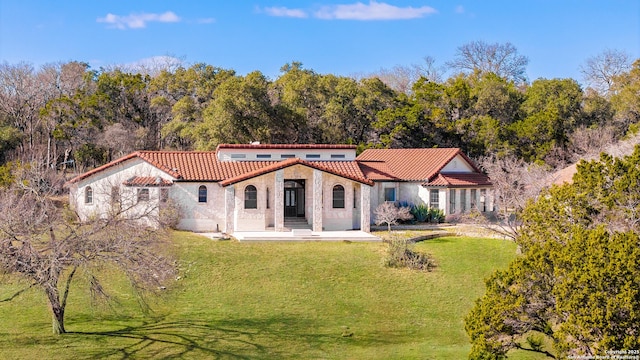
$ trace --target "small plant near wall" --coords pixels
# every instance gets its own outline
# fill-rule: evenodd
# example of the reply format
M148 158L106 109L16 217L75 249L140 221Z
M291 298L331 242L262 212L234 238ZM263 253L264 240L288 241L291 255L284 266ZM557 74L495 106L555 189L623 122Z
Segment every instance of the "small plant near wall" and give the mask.
M444 222L445 216L444 211L441 209L436 208L432 208L430 209L429 210L429 220L432 222L436 223L440 223Z
M411 213L414 217L417 222L426 222L430 220L430 216L431 214L430 210L426 205L422 204L418 205L414 205L411 209Z

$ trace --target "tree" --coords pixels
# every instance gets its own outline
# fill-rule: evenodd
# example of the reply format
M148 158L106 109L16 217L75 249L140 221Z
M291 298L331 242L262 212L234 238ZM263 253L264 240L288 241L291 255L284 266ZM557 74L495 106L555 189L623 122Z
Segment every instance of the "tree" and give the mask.
M527 161L543 160L554 146L563 147L567 141L567 134L582 124L581 111L581 103L583 99L583 93L578 83L572 79L538 79L527 89L525 94L526 98L521 107L526 118L512 124L510 128L515 134L517 139L519 155Z
M551 179L549 170L542 166L528 163L512 155L501 156L491 155L480 159L479 164L491 179L494 191L495 215L498 223L489 222L483 218L476 219L501 235L515 240L520 232L520 227L522 223L522 213L529 201L536 199L543 190L550 185Z
M391 230L391 225L395 225L401 220L408 220L413 218L413 216L410 212L410 207L398 207L392 202L384 202L374 209L375 223L377 225L387 224L389 233Z
M613 49L607 49L597 55L588 58L580 68L583 78L587 85L592 88L600 94L608 97L611 93L615 77L623 74L629 71L631 67L630 57L626 52Z
M424 64L412 64L408 66L398 65L390 69L383 68L376 73L371 74L369 77L374 77L379 79L383 82L390 88L398 92L409 95L415 82L422 77L434 82L441 82L443 70L435 65L435 59L427 55L424 59Z
M611 99L612 106L616 112L616 122L621 124L621 127L626 130L630 125L640 123L640 98L638 94L640 91L640 59L636 59L632 65L630 71L614 77L613 92Z
M637 265L640 261L640 145L632 154L623 158L602 155L600 160L580 163L572 184L552 188L527 205L523 213L522 230L516 240L522 253L507 269L495 272L486 282L487 290L465 319L466 329L473 343L470 359L502 359L509 349L522 347L523 336L535 332L552 340L556 357L607 355L603 351L607 349L632 349L640 346L640 292L636 287L640 269ZM536 349L551 356L547 349Z
M125 205L132 202L120 202L123 206L113 207L108 216L93 217L81 222L75 213L56 207L48 194L46 183L38 172L41 166L23 167L13 187L2 190L0 205L0 271L18 276L28 282L28 287L38 287L46 296L52 315L52 327L55 334L65 333L65 314L68 296L73 282L82 274L88 279L91 293L97 296L108 296L99 279L100 268L107 265L122 270L143 301L146 293L158 291L160 286L172 277L176 268L170 258L162 255L165 234L162 227L145 226L150 216L157 213L156 209L136 207ZM24 289L6 298L10 300L18 296ZM39 176L24 176L35 174Z
M483 41L474 41L458 47L454 60L446 64L456 70L467 73L472 73L477 71L482 74L487 73L493 73L510 81L517 83L521 83L526 82L526 67L528 63L528 57L519 54L515 46L510 43L500 44L498 43L490 44Z

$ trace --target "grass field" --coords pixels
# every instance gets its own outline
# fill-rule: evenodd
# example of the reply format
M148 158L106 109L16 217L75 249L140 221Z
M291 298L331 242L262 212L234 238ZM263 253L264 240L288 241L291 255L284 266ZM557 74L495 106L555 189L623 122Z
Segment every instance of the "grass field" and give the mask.
M383 262L385 244L363 243L262 243L248 244L231 241L213 241L197 235L178 232L174 236L176 251L180 259L181 279L168 289L163 297L152 304L154 311L147 315L140 314L134 298L118 276L111 276L111 287L119 302L111 307L91 304L88 292L80 287L73 289L67 310L66 327L71 333L60 336L51 335L50 318L44 297L38 290L30 290L14 301L0 303L0 359L36 359L44 356L55 359L115 358L308 359L465 359L470 347L464 330L463 317L484 290L483 280L493 269L505 267L515 255L515 244L503 240L456 237L434 239L417 244L415 249L433 254L439 267L430 273L384 268ZM0 300L19 287L7 276L0 278Z

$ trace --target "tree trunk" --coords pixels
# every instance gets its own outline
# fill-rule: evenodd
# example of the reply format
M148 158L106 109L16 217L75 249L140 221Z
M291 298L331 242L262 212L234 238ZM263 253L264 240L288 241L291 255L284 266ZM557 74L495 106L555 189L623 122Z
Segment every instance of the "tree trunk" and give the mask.
M62 334L66 332L64 325L64 314L65 310L63 305L60 302L59 295L57 289L53 288L54 289L45 289L49 302L50 307L52 314L52 330L54 334Z
M55 335L66 333L66 331L64 325L64 309L62 308L54 308L52 305L52 330Z

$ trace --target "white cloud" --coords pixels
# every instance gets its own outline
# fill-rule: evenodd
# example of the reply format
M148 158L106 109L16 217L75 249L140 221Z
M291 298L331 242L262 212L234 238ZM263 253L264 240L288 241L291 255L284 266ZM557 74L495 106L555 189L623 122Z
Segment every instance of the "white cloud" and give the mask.
M268 7L264 8L264 12L271 16L282 17L304 18L308 17L307 13L303 10L299 9L291 9L284 7Z
M410 19L421 18L431 14L437 13L437 10L429 6L415 7L399 7L387 4L382 2L370 1L368 5L360 2L353 4L325 6L315 13L315 17L322 19L359 20L387 20Z
M455 11L456 13L461 14L465 12L465 10L463 6L462 5L458 5L457 7L456 5Z
M215 18L202 18L197 20L197 23L202 24L210 24L215 22L216 21Z
M109 24L112 27L120 29L128 29L126 28L134 29L145 28L148 22L161 22L165 23L178 22L182 19L170 10L161 14L153 13L129 14L131 15L122 16L109 13L104 18L98 18L96 22Z

